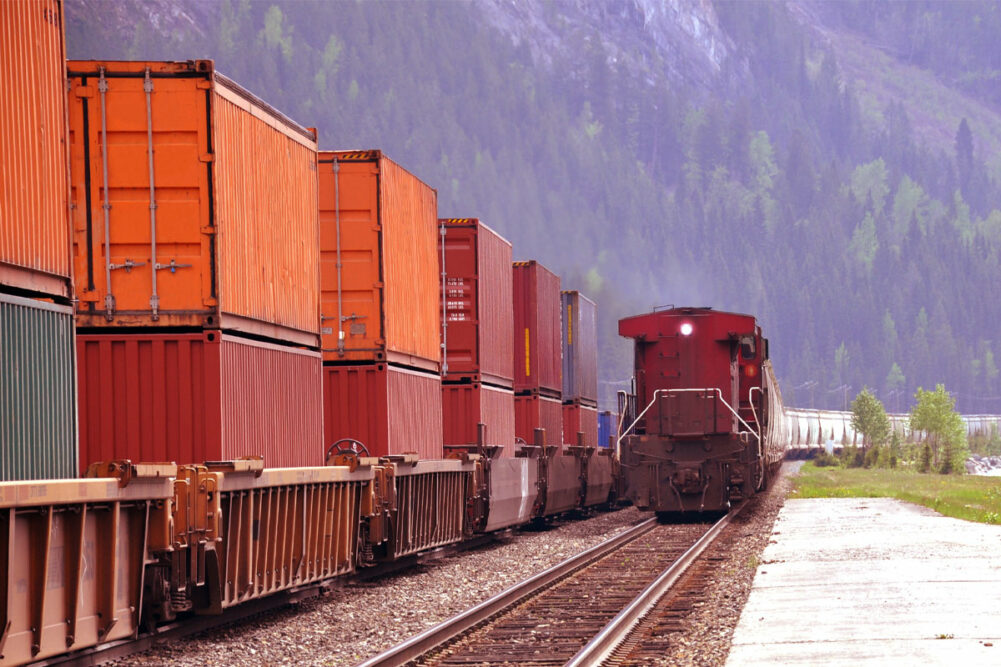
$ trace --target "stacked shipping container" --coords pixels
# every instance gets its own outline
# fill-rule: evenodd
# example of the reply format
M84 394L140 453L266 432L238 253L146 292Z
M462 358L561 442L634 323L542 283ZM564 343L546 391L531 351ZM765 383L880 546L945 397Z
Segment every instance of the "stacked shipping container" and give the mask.
M563 410L564 427L563 432L564 442L578 443L578 433L583 433L585 446L594 447L600 445L598 435L597 388L597 311L595 303L575 290L561 292L562 330Z
M184 463L263 454L267 466L314 465L322 462L321 361L319 350L319 261L315 131L303 128L215 71L211 61L163 62L112 62L72 61L68 63L71 191L80 361L81 466L106 458L163 459Z
M500 445L499 456L513 456L515 452L515 414L513 386L513 325L511 244L476 218L440 219L439 256L442 280L441 307L444 444L449 445L469 445L477 442L479 422L485 424L487 444Z
M415 452L423 458L442 458L441 350L438 311L439 298L437 192L381 153L374 150L351 152L320 152L318 173L319 191L321 304L324 404L324 441L327 447L344 438L360 440L374 456Z
M320 435L322 431L321 368L318 352L280 344L262 342L211 330L194 333L156 334L124 331L111 334L79 334L77 343L80 401L80 435L90 462L128 457L136 461L162 461L195 462L229 460L249 455L262 455L268 468L323 464Z
M563 433L560 405L562 382L561 346L560 278L536 261L514 262L513 289L514 327L514 387L516 395L516 437L527 443L533 442L534 428L546 428L546 443L559 445Z
M71 237L68 210L65 66L62 4L57 0L7 0L0 3L0 62L4 63L4 89L0 99L0 188L4 200L0 206L0 481L68 477L77 473L76 387L73 337Z

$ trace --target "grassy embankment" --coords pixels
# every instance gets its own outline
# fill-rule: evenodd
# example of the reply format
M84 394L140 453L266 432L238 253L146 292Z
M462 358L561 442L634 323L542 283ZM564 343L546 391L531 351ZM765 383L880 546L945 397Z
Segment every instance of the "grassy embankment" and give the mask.
M808 461L794 479L795 485L790 498L859 497L891 497L925 506L951 517L990 524L1001 524L1001 478L961 475L921 474L910 470L825 467L819 468Z

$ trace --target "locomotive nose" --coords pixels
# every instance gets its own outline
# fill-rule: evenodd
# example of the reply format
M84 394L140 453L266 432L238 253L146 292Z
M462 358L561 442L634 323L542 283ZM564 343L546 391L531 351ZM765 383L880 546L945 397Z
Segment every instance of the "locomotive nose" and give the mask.
M680 467L673 475L673 480L674 485L681 493L688 494L700 493L703 489L702 476L699 468L687 467Z

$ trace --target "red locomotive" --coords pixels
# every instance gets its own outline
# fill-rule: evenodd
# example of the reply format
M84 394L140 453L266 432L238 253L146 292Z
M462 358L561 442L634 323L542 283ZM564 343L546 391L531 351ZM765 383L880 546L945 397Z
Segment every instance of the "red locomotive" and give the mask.
M709 308L672 308L619 320L619 334L635 340L634 393L624 404L623 434L620 441L621 469L628 498L640 509L652 509L660 514L725 511L734 503L764 489L784 454L781 398L768 357L768 344L753 316L715 311Z

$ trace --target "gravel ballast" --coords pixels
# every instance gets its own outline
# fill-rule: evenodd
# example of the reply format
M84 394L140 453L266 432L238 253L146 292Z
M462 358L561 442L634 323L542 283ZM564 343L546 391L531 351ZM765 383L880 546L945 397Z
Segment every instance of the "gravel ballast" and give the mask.
M461 612L499 592L598 543L650 516L629 507L540 530L522 530L479 549L462 552L377 580L349 583L328 595L308 600L193 637L166 642L151 650L123 660L117 664L226 665L290 664L311 665L354 665ZM768 542L775 518L791 485L785 473L767 494L757 497L731 527L722 547L726 553L705 597L684 622L686 629L672 644L673 652L664 656L663 664L716 665L724 663L740 613L749 593L758 557Z

